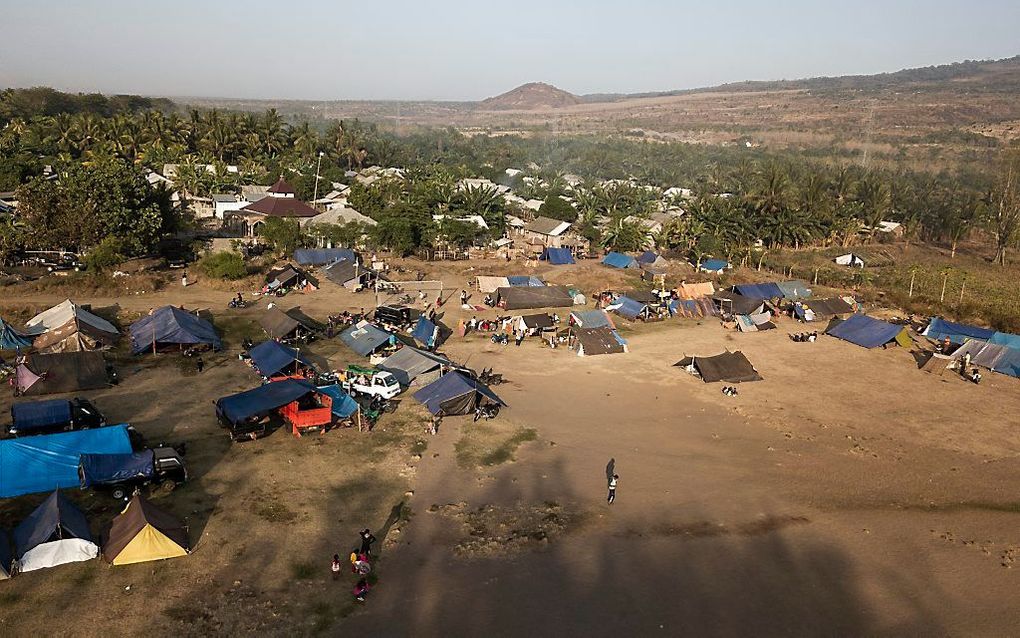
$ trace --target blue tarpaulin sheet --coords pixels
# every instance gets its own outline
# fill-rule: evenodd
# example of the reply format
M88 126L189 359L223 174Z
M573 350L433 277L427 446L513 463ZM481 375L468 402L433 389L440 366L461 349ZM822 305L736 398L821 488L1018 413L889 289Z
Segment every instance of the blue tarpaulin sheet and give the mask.
M608 266L623 269L637 267L637 261L631 256L616 252L611 252L606 255L602 261L602 264Z
M29 348L32 344L32 340L16 331L7 323L0 319L0 350L8 350L17 351Z
M322 386L317 389L322 393L332 398L332 413L339 418L344 419L349 417L357 412L360 408L359 404L338 385L334 384L327 386Z
M77 487L79 483L78 468L80 455L84 453L129 454L132 450L126 426L119 425L100 428L12 439L0 440L0 497L4 498L62 488Z
M275 410L301 398L311 392L317 392L316 387L310 382L293 379L287 379L269 383L257 388L236 394L221 398L216 403L217 413L232 424L238 424L250 418L265 416Z
M438 328L436 324L429 321L424 315L420 315L416 325L412 333L412 337L426 348L433 348L436 344L438 333Z
M1006 346L1016 350L1020 350L1020 336L1008 333L996 332L987 339L989 343Z
M951 343L962 344L971 338L986 342L996 334L993 330L947 321L939 317L933 317L922 335L937 341L941 341L948 337Z
M591 328L606 327L615 328L611 320L604 310L592 310L590 311L575 311L571 313L578 325L586 329Z
M700 270L707 272L719 272L724 270L730 266L725 260L713 259L709 259L701 262Z
M13 424L16 429L21 433L58 424L71 422L71 403L65 399L48 400L14 404L11 409Z
M340 334L340 340L360 356L368 356L391 341L391 334L369 323L362 322L353 326Z
M576 263L568 248L550 248L546 247L544 251L542 258L546 260L553 265L563 265Z
M996 372L1008 375L1014 377L1020 377L1020 350L1009 347L1005 347L995 363L993 370Z
M207 344L218 350L222 345L219 337L210 323L180 308L173 306L165 306L155 310L150 314L131 325L130 332L133 353L138 354L152 349L154 345L165 344L180 344L184 345Z
M769 283L751 284L742 284L734 286L735 291L739 294L748 297L763 299L782 298L784 294L781 288L775 283L767 282Z
M893 341L905 328L892 324L861 314L856 314L828 330L828 334L866 348L874 348Z
M93 485L126 480L138 477L151 478L154 474L153 451L149 449L140 452L121 454L82 454L79 462L82 470L81 487L86 488Z
M620 296L613 304L618 306L613 310L623 316L631 320L637 319L646 310L646 305L628 297Z
M294 257L295 261L302 265L318 266L325 265L344 259L351 261L352 263L357 261L357 255L352 249L335 248L337 249L299 249L295 250Z
M253 347L249 352L252 362L261 375L269 377L283 371L295 362L300 362L311 367L310 362L306 359L295 349L283 345L275 341L268 340Z
M655 262L658 256L655 252L651 251L646 251L637 258L638 264L650 264Z

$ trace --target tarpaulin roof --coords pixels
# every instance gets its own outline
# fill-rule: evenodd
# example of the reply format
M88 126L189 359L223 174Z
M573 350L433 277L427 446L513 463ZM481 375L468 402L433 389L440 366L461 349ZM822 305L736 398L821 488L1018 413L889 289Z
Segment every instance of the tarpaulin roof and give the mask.
M329 280L338 285L344 286L350 282L361 278L371 273L371 271L350 260L342 260L325 267L322 272Z
M812 296L812 291L805 282L798 280L790 280L792 281L780 282L777 284L784 298L791 299L806 298Z
M439 331L438 326L434 323L428 320L425 315L420 315L411 335L416 341L427 348L431 348L435 346L437 342Z
M477 276L477 282L478 288L480 292L491 293L502 287L509 287L510 285L507 277Z
M522 276L508 276L507 280L510 286L515 287L542 287L546 285L542 280L534 276L520 275Z
M607 326L589 328L579 328L573 331L579 343L578 356L586 356L627 352L626 341L620 337L616 331Z
M122 565L178 557L187 555L189 546L187 528L181 520L156 507L136 493L121 513L113 519L103 550L103 557L113 565Z
M830 317L840 315L852 314L855 308L841 298L835 297L828 299L813 299L807 300L803 303L813 311L816 317Z
M873 348L884 345L894 340L909 347L909 337L905 336L905 327L892 324L861 314L854 314L838 324L829 328L826 332L833 336L866 348ZM905 337L907 343L902 343Z
M26 334L35 335L66 325L69 321L76 320L88 324L101 331L115 335L120 333L113 324L84 309L68 299L35 316L26 323Z
M718 303L721 310L738 315L745 315L760 312L764 306L764 300L761 298L744 296L737 293L718 293L712 297Z
M272 340L268 340L251 348L249 352L252 362L260 374L265 377L269 377L281 372L286 371L294 364L300 363L310 367L314 367L312 363L297 350L284 345Z
M553 265L563 265L576 263L568 248L556 248L546 247L543 252L542 259L546 260Z
M1007 346L1011 348L1020 350L1020 336L1012 334L1000 332L996 332L988 339L989 343Z
M970 339L976 339L980 341L987 341L997 333L993 330L948 321L939 317L932 317L929 324L921 334L933 340L940 341L948 337L951 343L962 344Z
M608 314L603 310L591 310L589 311L573 311L571 314L571 320L578 328L594 328L603 327L616 328Z
M317 266L329 264L344 259L354 262L357 262L357 255L352 249L337 248L332 249L297 249L294 253L294 258L299 264L309 266Z
M9 537L6 531L0 530L0 580L9 578L11 573L13 556L11 554Z
M405 346L381 362L377 367L393 374L401 385L408 386L419 376L442 367L457 367L452 362L444 357L409 346Z
M280 381L272 382L250 390L218 399L216 403L217 413L232 424L238 424L250 418L265 416L275 410L301 398L310 393L318 392L316 386L307 381L292 379L285 379Z
M733 383L756 381L763 380L744 354L740 351L732 352L727 351L718 355L707 357L686 357L674 365L684 367L694 366L705 383L723 381Z
M23 364L19 365L16 372L16 386L19 392L25 395L40 395L102 388L109 385L105 359L100 351L83 351L27 355Z
M777 328L771 320L773 315L768 311L764 312L754 313L747 315L736 315L735 318L738 329L742 332L763 331Z
M631 320L635 320L645 312L647 308L646 304L624 296L620 296L609 308L619 314Z
M359 355L368 356L391 341L393 335L364 320L352 326L339 335L342 342Z
M696 299L704 297L709 297L716 293L712 282L701 282L699 283L681 283L676 289L679 296L684 299Z
M71 402L65 399L54 399L13 404L11 410L13 424L20 433L26 433L33 429L48 427L59 423L66 423L71 421Z
M727 261L719 259L709 259L701 262L700 270L707 272L721 272L730 266Z
M658 259L658 255L653 251L646 251L636 258L639 264L649 264L653 263Z
M81 487L86 488L98 483L127 480L137 477L150 478L154 473L153 450L147 449L140 452L109 454L86 453L81 455L79 459Z
M119 334L104 331L74 317L61 326L51 329L35 338L33 345L36 351L43 353L92 350L112 346L118 338Z
M42 544L50 541L53 536L63 539L76 538L91 541L92 535L88 522L83 512L58 490L54 490L52 494L16 527L13 534L18 558L23 557L25 553Z
M607 266L623 269L630 268L636 268L638 265L636 260L631 256L616 252L609 252L603 259L601 263Z
M497 293L497 303L508 310L556 307L569 307L573 305L573 298L565 286L544 286L542 287L518 287L498 288Z
M302 326L301 322L290 316L278 307L274 307L269 309L260 317L259 322L261 326L270 337L277 338L286 337L290 335L298 328Z
M547 313L540 313L521 316L521 320L525 327L532 329L538 329L551 328L555 325L552 317Z
M756 284L743 284L735 285L734 289L737 293L746 297L765 299L769 299L783 297L783 290L775 283L767 282Z
M345 419L356 413L360 408L358 402L348 394L337 384L318 387L319 392L332 398L331 412L340 419Z
M9 324L0 319L0 350L20 350L28 348L32 345L32 340L28 337L23 335L18 332Z
M132 449L126 426L120 425L92 429L0 440L0 497L4 498L45 491L60 487L77 487L79 483L78 470L79 458L82 453L98 453L111 454L130 453Z
M970 354L972 364L984 367L996 372L1015 377L1020 377L1020 350L993 343L986 343L976 340L972 340L965 343L953 353L952 358L956 360L962 359L966 354Z
M168 305L156 309L150 314L131 325L130 332L133 353L138 354L161 344L179 344L183 345L208 344L217 350L223 346L220 338L211 324L203 319L178 307Z
M669 311L671 315L678 315L687 318L698 318L714 316L717 314L715 306L711 299L704 298L696 299L675 299L669 302Z
M425 405L428 410L435 415L444 416L472 414L479 405L506 405L493 391L483 384L471 378L460 372L449 372L436 381L424 387L413 395L415 399Z

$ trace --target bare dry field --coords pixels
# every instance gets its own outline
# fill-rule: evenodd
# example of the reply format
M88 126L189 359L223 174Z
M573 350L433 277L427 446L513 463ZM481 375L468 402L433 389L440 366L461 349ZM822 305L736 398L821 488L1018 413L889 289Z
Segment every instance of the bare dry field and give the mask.
M235 354L260 310L226 311L231 293L202 284L158 293L76 300L128 315L167 303L210 309L228 341L225 353L209 358L203 374L173 356L133 358L117 350L121 385L89 394L112 421L130 422L152 441L186 441L192 481L158 502L189 522L194 552L184 559L114 568L95 561L33 572L0 584L0 633L13 636L260 635L506 636L733 635L1012 635L1020 632L1020 614L1011 600L1018 578L1013 561L1020 548L1014 480L1018 471L1020 388L1014 379L990 373L979 386L922 372L904 348L870 351L825 336L813 344L792 343L785 334L803 328L785 319L774 332L729 333L713 321L680 320L621 328L632 350L626 355L582 358L529 341L520 347L497 347L480 334L448 341L442 351L471 367L492 366L509 380L495 389L511 406L487 425L449 417L436 437L423 437L424 411L409 396L369 434L345 430L299 440L282 431L250 444L231 444L214 419L211 401L259 382ZM537 274L585 289L627 285L629 276L587 262L559 269L490 263L415 264L457 291L476 273ZM724 349L742 350L765 378L728 397L671 365L686 354L714 355ZM376 585L364 606L351 601L349 576L332 583L328 559L349 551L364 526L384 540ZM371 294L354 295L324 282L322 290L279 300L320 319L330 312L374 306ZM57 293L22 295L9 286L0 302L0 316L61 301ZM0 524L9 528L42 499L36 495L0 503ZM74 492L97 529L115 513L109 500ZM336 342L316 342L309 349L338 363L355 358ZM621 476L616 504L606 505L606 472L611 468ZM445 324L452 326L468 313L448 306Z

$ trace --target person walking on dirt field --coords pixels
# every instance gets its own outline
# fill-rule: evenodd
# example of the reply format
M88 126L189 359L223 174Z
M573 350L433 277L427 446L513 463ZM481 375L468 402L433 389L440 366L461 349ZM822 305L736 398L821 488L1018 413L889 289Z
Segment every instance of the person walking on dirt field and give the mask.
M334 554L331 564L332 581L338 580L341 570L342 565L338 554Z
M616 491L619 477L617 474L613 474L609 481L608 486L608 490L607 503L611 505L615 501L616 495Z
M371 534L370 530L367 528L358 534L360 535L361 541L360 553L368 556L372 556L371 548L372 544L376 542L377 539Z

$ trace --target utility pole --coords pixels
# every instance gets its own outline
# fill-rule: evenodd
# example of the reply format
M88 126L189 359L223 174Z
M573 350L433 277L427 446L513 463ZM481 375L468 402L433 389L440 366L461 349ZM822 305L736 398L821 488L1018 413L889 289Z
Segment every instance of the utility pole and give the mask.
M319 173L320 175L321 160L325 153L321 151L318 153L317 166L314 185L313 194L313 201L312 203L315 207L317 199L317 194L319 183L320 178Z

